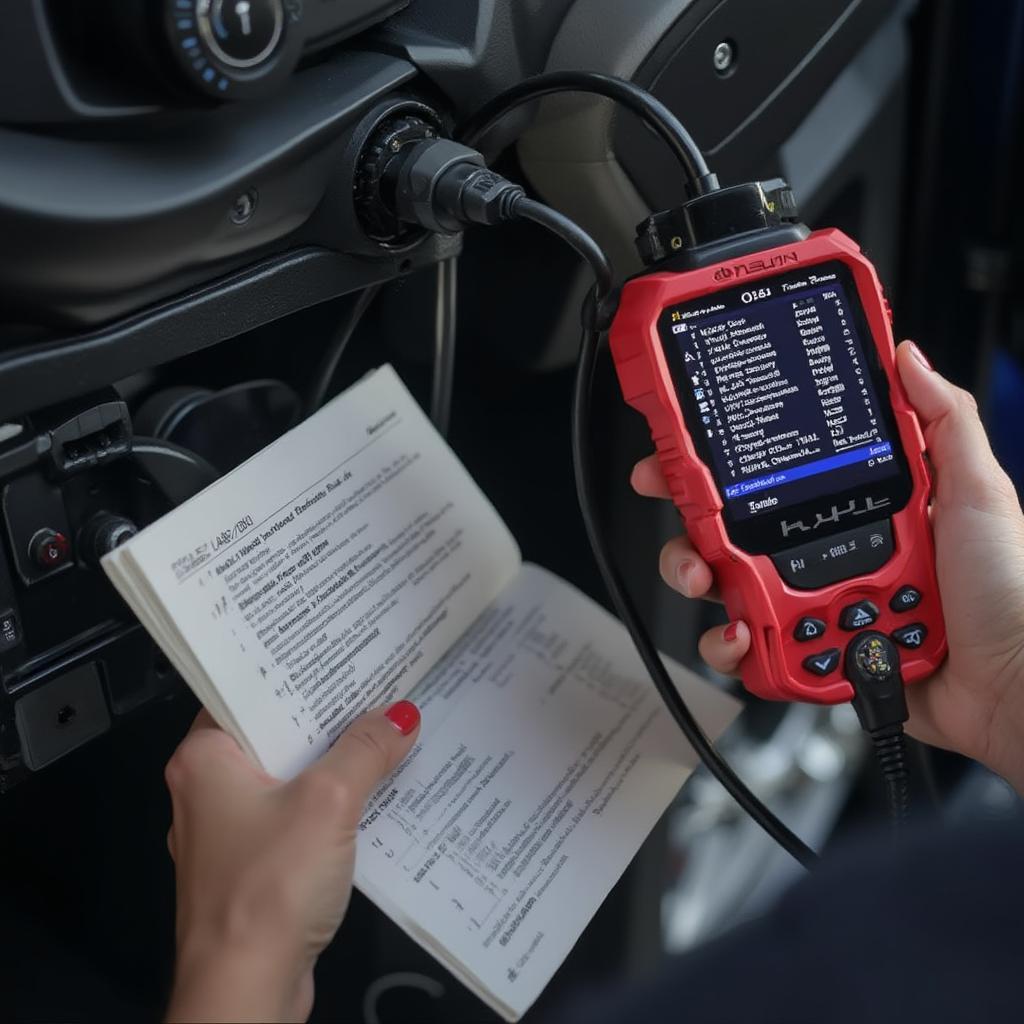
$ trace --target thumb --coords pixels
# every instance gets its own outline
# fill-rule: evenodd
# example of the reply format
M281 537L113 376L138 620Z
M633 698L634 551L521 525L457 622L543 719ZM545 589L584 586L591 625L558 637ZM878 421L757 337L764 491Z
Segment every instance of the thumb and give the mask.
M962 504L985 510L1003 509L1013 489L993 454L973 396L968 392L954 385L936 372L917 345L910 341L903 341L897 349L897 366L908 397L919 417L936 476L935 498L938 505Z
M385 709L378 709L360 716L347 728L329 751L310 770L331 776L335 781L342 783L358 814L379 784L398 767L414 745L420 725L420 712L413 702L403 700Z

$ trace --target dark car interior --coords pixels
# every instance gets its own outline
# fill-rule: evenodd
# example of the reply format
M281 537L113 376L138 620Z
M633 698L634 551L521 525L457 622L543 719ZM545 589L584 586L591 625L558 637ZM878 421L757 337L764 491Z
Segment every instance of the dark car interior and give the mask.
M450 443L518 538L524 554L607 603L578 515L570 451L569 406L587 267L532 224L438 236L389 218L381 166L411 140L450 134L499 91L541 71L588 69L642 84L683 120L725 184L784 177L810 226L835 226L858 240L880 273L895 312L897 337L918 338L938 368L976 394L999 455L1018 483L1024 473L1017 413L1024 390L1023 217L1013 191L1024 164L1021 4L922 0L265 0L212 6L224 16L216 32L195 0L7 0L0 30L0 564L0 1019L23 1021L160 1019L173 971L174 894L163 767L197 710L197 702L99 570L101 556L271 442L371 368L390 361L424 405L444 405ZM538 1020L575 991L601 979L637 977L669 952L682 952L764 908L798 870L700 773L650 837L528 1020ZM593 97L554 97L526 106L486 136L481 147L494 167L585 227L609 253L621 278L641 269L632 236L640 220L678 201L679 170L637 118ZM772 704L744 695L745 710L723 743L741 776L798 832L820 847L883 812L856 727L836 709ZM499 1019L357 892L340 934L319 963L313 1021L478 1023ZM651 446L644 422L622 404L608 360L599 365L595 397L601 492L614 547L659 646L704 674L695 639L722 611L672 594L656 577L658 550L674 529L675 511L632 494L628 470ZM1001 781L955 756L918 749L928 788L954 813L1006 813L1013 800ZM454 375L446 384L433 373L437 354L455 344Z

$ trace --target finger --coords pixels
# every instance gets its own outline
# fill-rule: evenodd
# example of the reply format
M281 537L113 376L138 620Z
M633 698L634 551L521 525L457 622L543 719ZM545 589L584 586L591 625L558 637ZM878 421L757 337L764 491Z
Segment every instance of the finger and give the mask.
M903 341L897 350L897 364L906 393L920 419L936 475L936 502L942 505L960 503L984 510L1005 508L1008 499L1016 505L1011 486L993 454L974 399L968 392L952 384L933 369L925 356L913 342Z
M933 684L939 680L932 679L918 685L906 687L905 694L909 715L906 725L906 732L919 741L935 746L943 746L942 731L936 726L933 699L937 691Z
M308 771L326 773L342 783L355 804L361 808L380 783L397 768L415 743L420 724L420 711L411 701L401 701L386 709L379 709L362 715L349 726L330 750Z
M983 725L970 722L978 715L971 713L969 696L966 700L955 683L951 683L950 677L946 669L940 669L938 673L918 684L905 687L905 694L909 715L905 731L916 740L935 747L945 749L955 749L949 736L956 731L956 726L951 728L950 723L953 718L961 728L984 736L987 731ZM975 752L962 749L958 751L969 757L977 757Z
M661 469L657 455L651 455L641 460L635 465L631 474L630 482L636 492L644 497L663 498L669 498L670 494L668 486Z
M211 729L221 731L219 727L207 709L201 708L189 729L187 735L195 734L204 730Z
M659 567L661 575L666 584L684 596L691 598L703 598L716 601L720 600L715 587L712 570L692 545L688 537L684 535L674 538L666 543L662 549L659 558Z
M738 620L721 627L716 627L704 633L699 642L699 652L707 664L716 671L724 675L735 675L740 662L749 650L751 642L750 630L744 622Z

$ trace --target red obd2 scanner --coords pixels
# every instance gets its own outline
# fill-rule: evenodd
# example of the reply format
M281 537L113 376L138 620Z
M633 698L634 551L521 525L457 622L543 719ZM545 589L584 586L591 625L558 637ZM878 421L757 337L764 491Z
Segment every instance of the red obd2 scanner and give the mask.
M782 182L736 186L697 199L642 224L638 244L652 271L627 281L610 333L611 349L625 400L646 416L666 480L691 540L713 570L730 619L745 620L752 633L751 649L741 664L742 683L759 697L831 704L849 701L855 695L845 669L848 647L865 630L894 642L904 682L912 683L931 674L945 657L946 643L928 511L930 483L921 428L897 377L890 311L875 271L856 244L837 229L810 232L797 221L791 193Z

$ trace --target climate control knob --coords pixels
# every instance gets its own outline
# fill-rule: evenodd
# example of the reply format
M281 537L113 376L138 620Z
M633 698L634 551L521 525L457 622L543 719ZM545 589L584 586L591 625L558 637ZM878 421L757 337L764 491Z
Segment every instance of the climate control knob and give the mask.
M283 0L199 0L196 6L197 28L207 49L219 62L232 68L253 68L271 57L282 36L284 24Z
M261 94L294 67L300 47L299 33L288 29L301 17L301 8L281 0L164 0L165 23L174 59L190 81L208 95L226 99Z

